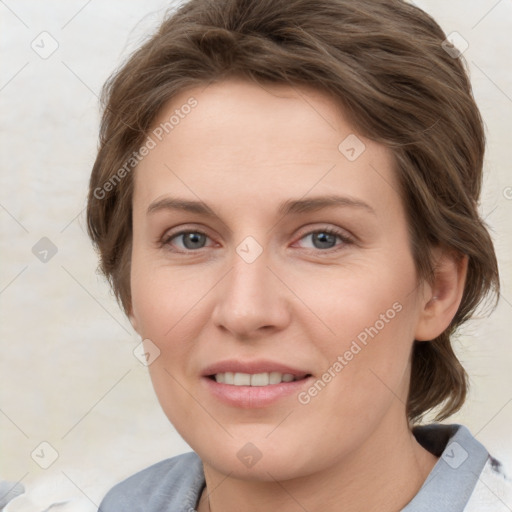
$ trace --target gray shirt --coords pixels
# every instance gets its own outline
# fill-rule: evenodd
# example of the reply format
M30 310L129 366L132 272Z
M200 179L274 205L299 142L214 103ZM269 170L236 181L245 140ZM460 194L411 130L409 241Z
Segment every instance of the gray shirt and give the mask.
M416 495L401 512L468 512L476 509L474 504L479 503L479 512L497 510L492 497L483 496L489 486L477 485L481 476L486 473L489 478L497 478L500 473L500 463L491 457L481 443L476 440L465 426L455 425L433 424L414 428L413 433L420 444L426 449L440 458ZM204 474L201 460L195 452L189 452L158 463L137 473L114 487L106 496L100 506L99 512L194 512L205 484ZM491 494L500 499L495 492Z

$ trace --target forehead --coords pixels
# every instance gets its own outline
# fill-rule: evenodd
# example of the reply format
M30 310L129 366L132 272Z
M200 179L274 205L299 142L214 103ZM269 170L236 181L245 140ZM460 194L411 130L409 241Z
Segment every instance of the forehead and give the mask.
M174 97L159 113L148 135L154 142L154 146L139 164L136 173L135 193L137 201L147 203L171 190L194 199L213 196L219 201L235 201L241 205L252 204L262 206L261 199L280 199L314 193L322 194L340 192L355 196L363 195L370 199L380 199L381 204L396 201L398 186L394 175L392 154L387 148L360 135L345 117L342 108L326 94L310 88L277 84L263 85L241 80L229 80L187 90Z

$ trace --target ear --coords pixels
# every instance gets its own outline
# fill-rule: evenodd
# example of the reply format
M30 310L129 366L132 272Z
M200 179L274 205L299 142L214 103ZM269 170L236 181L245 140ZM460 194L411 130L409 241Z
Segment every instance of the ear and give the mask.
M432 283L426 283L424 288L425 292L422 301L422 306L414 338L419 341L430 341L438 336L449 326L459 307L462 297L467 273L468 257L455 252L438 248L433 251L437 261L434 267L434 277Z

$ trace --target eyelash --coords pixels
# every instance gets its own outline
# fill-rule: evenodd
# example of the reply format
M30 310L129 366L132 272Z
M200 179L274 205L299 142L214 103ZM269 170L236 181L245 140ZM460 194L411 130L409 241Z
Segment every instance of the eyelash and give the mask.
M341 250L344 246L349 245L354 243L354 240L345 233L330 227L324 227L326 228L312 230L306 233L298 239L301 240L308 236L309 236L321 233L338 237L342 243L332 248L322 249L311 248L307 250L323 253L332 253ZM161 244L164 247L170 248L172 240L180 236L192 233L202 235L208 238L211 238L204 232L197 229L192 229L188 230L183 230L176 233L172 233L162 239ZM169 249L175 252L183 254L202 251L205 247L197 249L189 249L181 250Z

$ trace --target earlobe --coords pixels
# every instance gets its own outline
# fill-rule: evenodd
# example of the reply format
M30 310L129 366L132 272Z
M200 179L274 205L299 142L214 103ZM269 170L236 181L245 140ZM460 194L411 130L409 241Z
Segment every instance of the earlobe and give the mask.
M442 334L452 321L458 309L463 296L468 264L468 256L444 250L438 258L435 266L434 279L430 286L425 288L429 290L423 300L423 305L418 322L415 334L416 341L429 341Z

